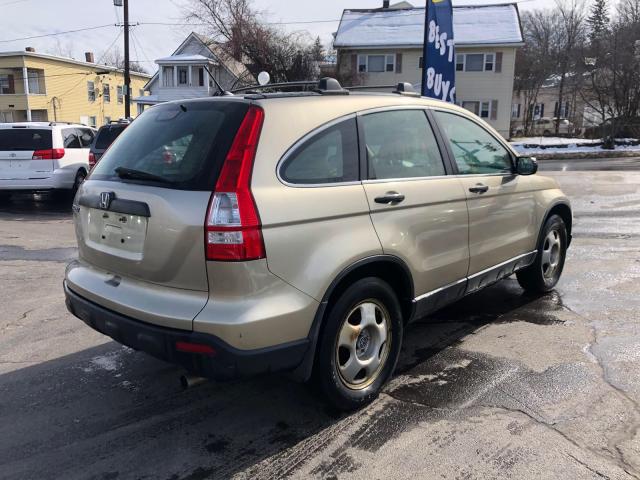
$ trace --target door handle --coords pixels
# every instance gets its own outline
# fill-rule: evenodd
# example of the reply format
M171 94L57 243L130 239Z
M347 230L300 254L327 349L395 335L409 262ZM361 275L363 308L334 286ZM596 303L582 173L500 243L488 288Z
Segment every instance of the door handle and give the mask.
M489 187L485 185L479 184L475 185L477 186L471 187L470 186L469 191L472 193L482 194L487 192L489 189Z
M379 204L396 204L401 202L405 200L405 196L397 192L386 192L383 196L375 197L375 202Z

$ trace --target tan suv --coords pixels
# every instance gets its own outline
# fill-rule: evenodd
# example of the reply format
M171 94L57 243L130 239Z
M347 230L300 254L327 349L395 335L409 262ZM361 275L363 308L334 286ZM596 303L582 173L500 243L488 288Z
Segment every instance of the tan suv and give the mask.
M569 202L553 179L537 176L535 159L519 157L489 125L460 107L407 94L361 94L344 91L335 80L325 79L314 92L262 94L257 93L165 103L147 110L119 137L82 185L73 206L80 257L68 266L64 286L68 309L93 328L124 344L181 366L202 377L225 378L287 370L300 380L315 378L331 402L342 409L356 408L375 398L395 368L406 324L514 273L525 289L542 292L552 289L560 277L571 236L572 216Z

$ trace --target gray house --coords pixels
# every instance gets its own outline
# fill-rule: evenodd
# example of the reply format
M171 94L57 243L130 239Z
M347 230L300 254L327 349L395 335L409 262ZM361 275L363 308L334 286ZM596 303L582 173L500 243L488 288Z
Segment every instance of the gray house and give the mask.
M489 122L505 137L509 135L514 77L516 49L524 44L518 8L515 4L465 6L453 7L454 32L456 48L456 91L458 103ZM402 81L417 85L421 83L422 51L424 36L424 8L415 8L406 1L390 6L386 0L380 9L350 9L344 11L334 41L334 46L338 53L338 74L343 81L356 85L393 85Z
M218 90L208 72L210 72L220 85L227 90L254 83L256 81L243 64L225 54L217 45L193 31L175 51L171 56L157 59L158 70L145 86L138 97L133 99L138 106L138 113L142 112L146 106L173 100L212 96Z

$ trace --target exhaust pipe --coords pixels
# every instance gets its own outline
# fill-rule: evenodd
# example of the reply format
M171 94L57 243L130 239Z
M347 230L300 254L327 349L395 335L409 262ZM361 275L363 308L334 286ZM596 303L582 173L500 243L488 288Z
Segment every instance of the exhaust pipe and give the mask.
M206 382L208 380L203 377L199 377L187 374L185 374L180 377L180 383L183 389L183 390L187 390L201 384Z

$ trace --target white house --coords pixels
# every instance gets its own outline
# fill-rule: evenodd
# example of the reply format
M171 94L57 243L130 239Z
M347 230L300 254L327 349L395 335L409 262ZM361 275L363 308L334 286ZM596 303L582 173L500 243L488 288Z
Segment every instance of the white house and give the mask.
M212 75L225 91L256 82L243 63L228 56L212 42L193 31L170 56L158 59L154 62L158 65L158 70L145 86L143 91L134 100L138 106L139 114L146 106L173 100L212 96L218 90L210 75ZM143 94L148 91L148 95Z
M514 77L516 49L524 44L517 4L453 6L453 20L456 51L456 91L458 103L488 121L506 138L509 134ZM333 42L338 54L338 75L343 79L349 79L353 85L393 85L399 82L421 83L422 53L424 37L424 8L415 8L406 1L390 6L387 0L380 9L345 9Z

